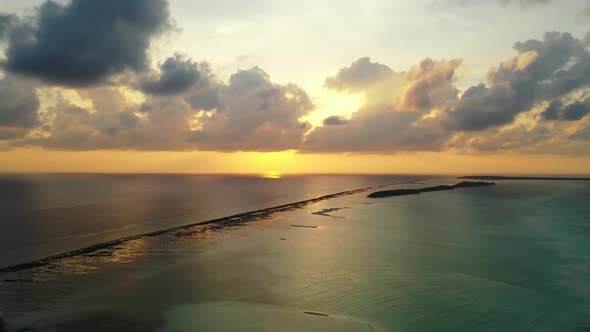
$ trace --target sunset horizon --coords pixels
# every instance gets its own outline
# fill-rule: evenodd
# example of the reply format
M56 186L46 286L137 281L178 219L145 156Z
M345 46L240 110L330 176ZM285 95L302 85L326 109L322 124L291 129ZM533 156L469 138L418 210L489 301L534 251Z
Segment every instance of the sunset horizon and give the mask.
M121 6L95 8L103 17L87 17L88 22L113 16L125 24L103 27L80 45L84 54L58 40L63 32L80 41L85 29L73 30L67 27L90 14L82 3L30 1L10 2L0 18L1 72L0 97L13 100L0 108L0 172L108 172L262 173L271 169L285 173L413 173L590 174L590 107L585 76L590 65L585 14L575 10L583 1L573 0L562 5L549 1L493 1L483 4L469 1L369 2L357 8L345 6L335 9L329 1L316 4L260 1L256 4L232 3L216 8L183 1L152 1L140 6L151 19L144 22L128 15ZM470 17L488 12L530 18L529 25L501 25L501 17ZM430 32L416 41L407 27L413 24L399 13L411 12ZM329 36L343 43L339 48L314 51L303 46L316 45ZM367 22L392 32L398 39L390 46ZM340 39L348 33L360 34L365 46L358 47ZM555 12L570 13L571 21L559 16L552 22L536 19ZM269 24L294 39L290 42L263 28ZM301 16L307 27L300 31L290 20ZM440 48L433 39L444 36L448 48ZM114 36L126 33L137 41L130 42ZM314 160L322 160L319 172ZM265 49L277 54L269 58ZM352 26L343 25L346 16ZM237 164L248 165L245 172ZM235 45L222 43L240 40ZM476 38L475 32L488 38Z
M590 24L590 0L3 0L0 6L0 332L27 332L351 331L434 332L477 331L590 331Z

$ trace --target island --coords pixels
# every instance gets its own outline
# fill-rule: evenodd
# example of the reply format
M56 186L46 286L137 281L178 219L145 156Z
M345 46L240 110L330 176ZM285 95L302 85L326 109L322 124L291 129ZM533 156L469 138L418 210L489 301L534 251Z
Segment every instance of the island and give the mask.
M373 198L388 197L392 196L411 195L416 194L420 194L422 190L418 189L398 189L394 190L389 190L373 192L366 197Z
M499 176L481 175L479 176L467 176L457 177L460 179L486 180L559 180L587 181L590 181L590 177L550 177L528 176Z
M496 184L492 182L476 181L464 181L451 186L454 188L463 188L474 187L478 187L494 185Z
M379 198L396 196L409 195L413 195L423 193L436 191L453 190L459 188L481 187L485 186L496 185L492 182L474 181L464 181L453 185L443 185L413 189L400 189L379 191L371 193L366 197L371 198Z

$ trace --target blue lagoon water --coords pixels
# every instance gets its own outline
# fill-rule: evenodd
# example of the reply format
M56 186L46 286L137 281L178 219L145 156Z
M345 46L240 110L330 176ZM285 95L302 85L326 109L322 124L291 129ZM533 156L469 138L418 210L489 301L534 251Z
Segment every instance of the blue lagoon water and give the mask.
M157 236L143 237L97 252L66 258L32 269L0 274L0 313L6 330L95 331L112 330L139 331L486 331L590 331L590 181L498 181L496 186L464 189L376 199L365 197L370 191L341 196L223 226L201 225ZM377 183L403 181L400 177L359 180L338 178L340 191ZM390 188L413 188L459 181L446 178L431 178L422 183L398 185ZM298 197L315 196L302 188ZM327 184L319 192L330 189Z

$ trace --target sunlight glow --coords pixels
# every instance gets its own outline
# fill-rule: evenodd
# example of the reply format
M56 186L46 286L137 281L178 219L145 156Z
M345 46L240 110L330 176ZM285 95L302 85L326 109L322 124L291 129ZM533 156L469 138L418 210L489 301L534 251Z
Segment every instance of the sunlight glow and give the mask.
M360 108L363 102L364 94L356 93L351 94L334 92L323 88L318 94L313 97L314 104L316 105L317 109L300 120L309 121L314 126L321 126L325 118L334 115L342 116L346 118L350 118L352 114Z
M269 171L264 173L260 176L263 178L272 179L278 179L282 177L282 174L279 172L273 171Z

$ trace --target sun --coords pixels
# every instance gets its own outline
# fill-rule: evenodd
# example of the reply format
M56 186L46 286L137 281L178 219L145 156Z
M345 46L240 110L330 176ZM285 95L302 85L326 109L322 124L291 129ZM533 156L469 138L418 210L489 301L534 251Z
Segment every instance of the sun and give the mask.
M278 179L282 177L282 175L280 172L272 171L268 171L262 174L261 175L262 178L273 179Z

